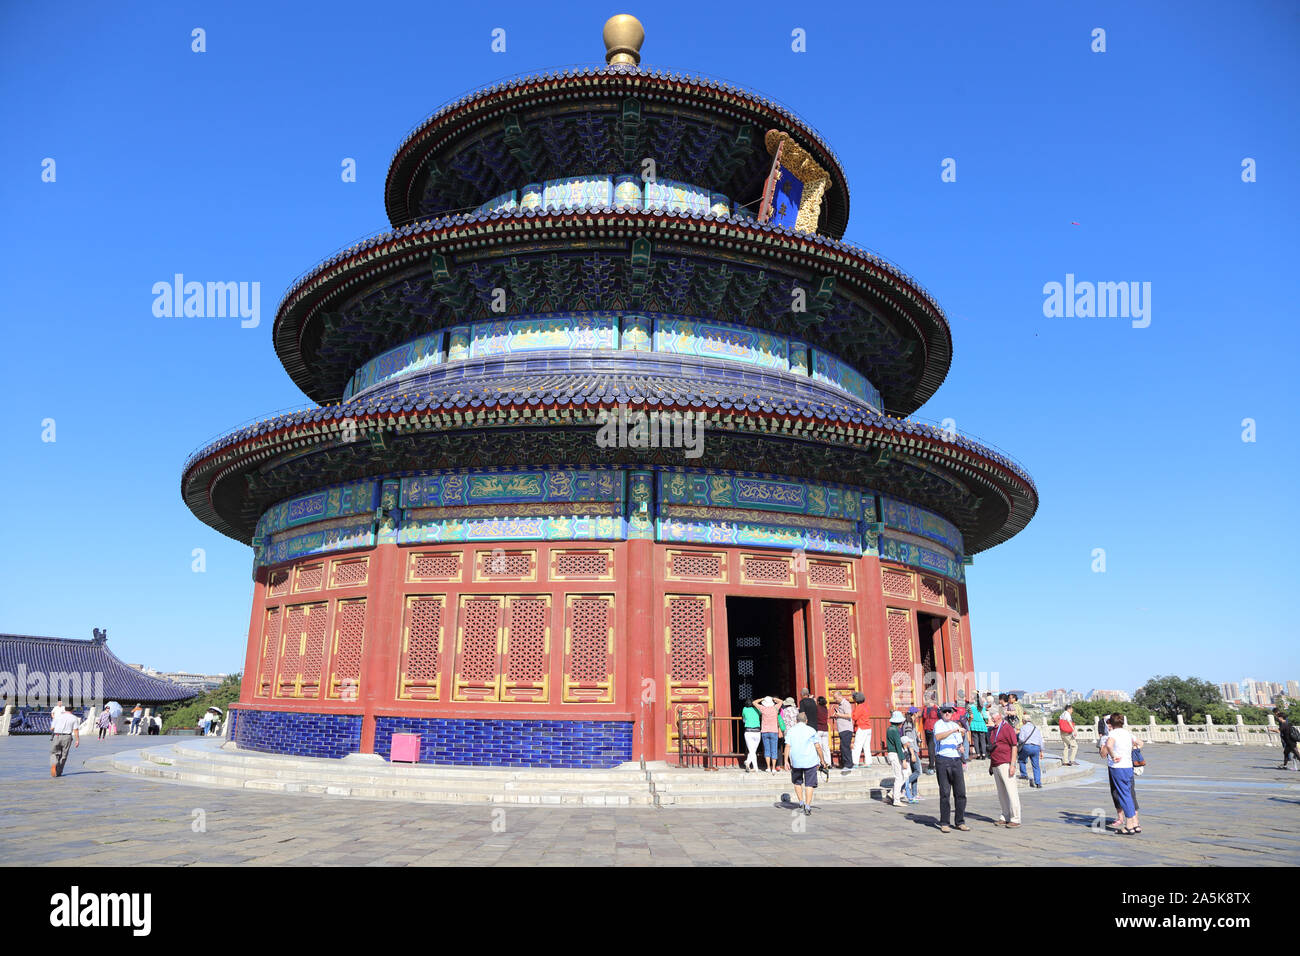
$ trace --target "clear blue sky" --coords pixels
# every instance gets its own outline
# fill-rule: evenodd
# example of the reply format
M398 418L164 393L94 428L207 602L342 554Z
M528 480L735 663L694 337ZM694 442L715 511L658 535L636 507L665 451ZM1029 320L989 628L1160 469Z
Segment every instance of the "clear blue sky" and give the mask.
M384 226L382 187L388 160L407 130L444 102L501 77L562 64L600 61L604 18L625 8L646 24L645 63L720 76L782 100L822 132L844 162L853 195L849 236L917 275L949 313L955 342L953 371L921 414L1008 449L1035 475L1043 503L1030 528L969 568L977 667L1000 672L1003 687L1131 687L1166 671L1219 680L1300 678L1290 595L1296 595L1297 303L1300 6L1294 3L911 3L830 5L576 2L545 13L536 3L232 3L7 4L0 11L0 271L4 281L0 631L86 637L103 625L120 657L164 669L235 670L242 666L251 597L250 550L213 532L188 513L178 493L181 462L200 443L244 421L303 402L270 348L271 317L281 292L295 276L353 239ZM194 279L261 282L263 323L153 317L151 286L180 272ZM1044 318L1043 286L1070 273L1081 280L1151 282L1152 324L1142 330L1119 318ZM358 182L341 182L342 158L357 159ZM191 549L206 548L207 573L191 572ZM191 53L192 28L206 30L207 53ZM1243 158L1256 159L1258 182L1241 182ZM507 52L491 52L491 30L505 28ZM940 182L941 162L956 159L957 182ZM1257 420L1257 442L1241 441L1243 418ZM791 52L793 29L806 30L807 53ZM1093 548L1106 549L1106 573L1092 572ZM56 160L56 182L40 181L44 158ZM56 420L56 442L41 442L44 418ZM1096 27L1106 30L1106 52L1091 52Z

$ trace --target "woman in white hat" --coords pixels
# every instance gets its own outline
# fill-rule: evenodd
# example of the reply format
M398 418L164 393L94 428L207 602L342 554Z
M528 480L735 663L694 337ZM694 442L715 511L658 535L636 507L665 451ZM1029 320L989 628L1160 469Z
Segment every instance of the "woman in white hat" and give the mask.
M900 729L905 719L900 711L895 710L890 717L890 724L886 737L886 754L889 765L894 773L894 780L892 796L890 803L895 806L902 805L902 790L904 778L902 763L904 756Z

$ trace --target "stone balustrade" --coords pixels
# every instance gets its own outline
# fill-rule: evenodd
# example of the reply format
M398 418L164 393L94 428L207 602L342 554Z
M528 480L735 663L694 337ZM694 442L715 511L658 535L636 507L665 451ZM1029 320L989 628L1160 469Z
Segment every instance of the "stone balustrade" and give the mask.
M1236 722L1232 724L1216 724L1208 715L1203 723L1187 724L1180 715L1175 724L1158 724L1153 717L1147 724L1129 724L1130 729L1145 743L1216 744L1247 745L1277 747L1281 746L1277 725L1271 714L1266 724L1245 724L1240 714L1236 716ZM1028 718L1040 726L1046 742L1060 742L1059 726L1042 715L1033 715ZM1085 725L1076 723L1076 740L1096 742L1098 735L1094 721Z

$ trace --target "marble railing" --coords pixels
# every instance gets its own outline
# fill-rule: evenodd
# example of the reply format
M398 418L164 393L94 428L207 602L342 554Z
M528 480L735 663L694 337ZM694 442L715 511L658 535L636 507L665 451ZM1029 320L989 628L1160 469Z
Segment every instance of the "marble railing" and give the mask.
M1153 719L1145 724L1131 723L1127 726L1144 743L1228 744L1277 747L1281 745L1277 726L1271 715L1267 724L1245 724L1239 714L1235 723L1219 724L1207 717L1204 723L1187 724L1181 717L1174 724L1159 724ZM1046 741L1059 743L1061 737L1057 723L1048 721L1048 717L1037 715L1028 718L1041 727ZM1094 721L1085 726L1077 726L1075 739L1080 742L1095 742L1099 737Z

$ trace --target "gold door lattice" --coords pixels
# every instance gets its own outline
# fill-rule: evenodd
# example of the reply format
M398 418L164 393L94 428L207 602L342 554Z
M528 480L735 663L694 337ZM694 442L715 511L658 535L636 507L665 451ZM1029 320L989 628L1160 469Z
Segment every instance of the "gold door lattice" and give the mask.
M500 669L503 629L503 596L476 596L462 595L460 603L454 671L453 699L459 701L500 700Z
M531 702L546 702L549 698L550 643L551 599L549 595L532 596L512 596L508 599L505 644L501 670L502 674L501 698L506 701Z
M668 722L668 750L678 750L677 720L679 716L698 718L707 717L712 707L713 699L712 610L711 598L703 595L665 595L663 608L667 683L665 709Z
M909 611L891 608L886 610L887 636L891 669L891 683L894 707L919 705L915 684L915 666L914 643Z
M329 604L324 602L316 604L290 606L287 610L281 645L275 696L282 698L319 698Z
M614 701L615 656L615 597L611 594L571 594L566 596L563 698L565 702L586 703L604 703Z
M399 669L398 698L414 700L439 700L439 680L442 660L446 595L408 595L404 611L402 653Z
M826 661L826 687L828 699L841 692L851 693L859 689L857 641L855 608L853 604L834 602L822 602L822 608L824 643L823 648Z
M331 698L357 702L360 692L361 665L366 617L366 599L339 600L336 608L334 634L331 658L331 674L327 696Z

